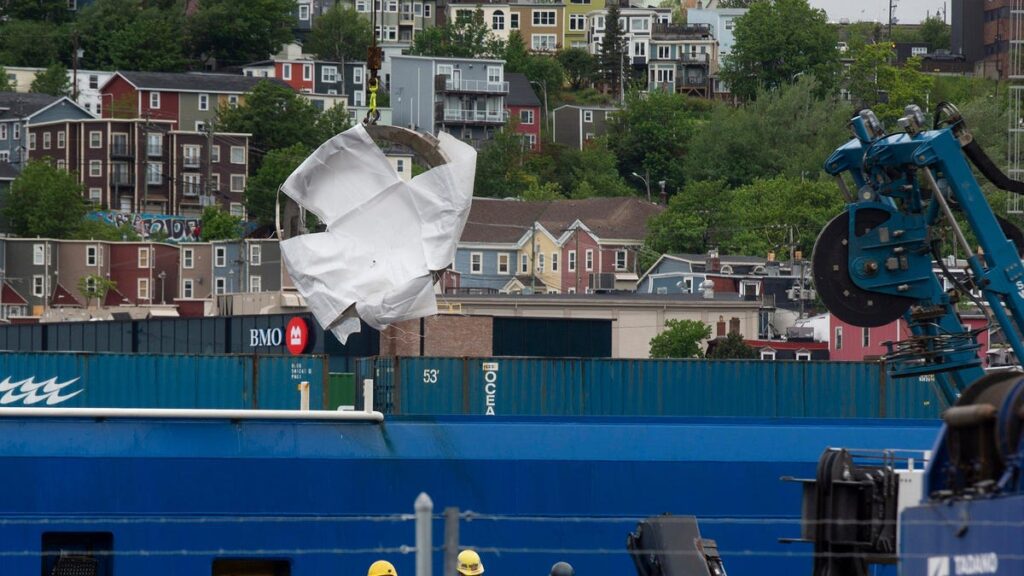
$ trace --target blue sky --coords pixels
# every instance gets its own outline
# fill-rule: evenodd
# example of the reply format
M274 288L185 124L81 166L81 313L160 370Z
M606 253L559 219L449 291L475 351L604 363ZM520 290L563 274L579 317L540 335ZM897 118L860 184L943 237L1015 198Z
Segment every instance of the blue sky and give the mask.
M851 21L858 21L862 20L883 22L887 20L889 0L808 0L812 6L825 9L831 21L837 21L842 18L847 18ZM929 11L933 14L942 11L943 5L943 0L897 0L895 15L901 23L916 23L924 19ZM951 0L946 0L947 11L951 14Z

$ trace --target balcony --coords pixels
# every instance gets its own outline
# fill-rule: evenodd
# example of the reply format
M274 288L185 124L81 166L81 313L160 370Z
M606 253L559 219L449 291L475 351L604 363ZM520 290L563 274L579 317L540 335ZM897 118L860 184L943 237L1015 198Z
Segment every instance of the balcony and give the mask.
M457 123L498 124L503 124L507 122L509 116L507 111L470 110L454 109L444 109L443 114L443 121L447 123Z
M690 54L684 54L677 60L684 64L709 64L709 54L705 53L692 53Z
M709 25L703 24L698 24L684 25L667 23L656 23L653 25L652 36L656 41L660 39L665 40L710 39L712 35Z
M406 24L410 25L414 24L417 17L412 11L407 12L403 11L400 14L400 24Z
M705 87L708 83L708 79L706 76L684 75L679 75L676 83L683 86L700 87Z
M193 156L185 156L183 160L183 166L186 168L199 168L201 164L200 157L197 155Z
M492 82L484 80L464 80L456 81L445 76L444 91L451 92L479 93L502 94L507 94L509 90L509 82Z
M115 188L134 188L136 182L132 174L121 174L116 172L111 175L111 185Z
M113 143L110 147L110 154L111 158L134 158L134 152L127 143Z

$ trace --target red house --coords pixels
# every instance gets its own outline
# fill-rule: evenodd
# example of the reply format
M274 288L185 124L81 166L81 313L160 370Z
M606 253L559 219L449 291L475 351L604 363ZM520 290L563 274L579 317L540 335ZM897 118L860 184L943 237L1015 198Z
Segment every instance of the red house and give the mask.
M167 244L144 242L115 242L110 244L110 260L117 264L111 266L110 277L116 284L116 290L127 302L137 305L172 304L178 296L180 251L177 246Z
M510 118L516 120L516 132L523 135L531 150L538 152L541 148L541 115L542 105L526 76L520 73L506 73L505 77L509 84L509 92L506 98L506 107Z

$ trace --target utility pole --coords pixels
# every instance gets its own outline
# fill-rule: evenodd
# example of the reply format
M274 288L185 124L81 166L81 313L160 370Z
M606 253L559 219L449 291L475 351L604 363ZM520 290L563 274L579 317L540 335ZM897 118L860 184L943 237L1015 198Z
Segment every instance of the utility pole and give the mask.
M142 162L144 167L143 174L143 203L142 212L145 212L148 208L149 174L149 161L148 138L150 123L150 112L147 110L144 115L145 120L143 133L143 158ZM136 146L136 151L139 149Z
M888 29L888 36L890 41L892 41L892 30L894 18L894 14L897 2L897 0L889 0L889 6Z
M214 137L214 126L212 121L203 124L207 134L206 161L206 168L205 179L203 187L206 192L205 197L207 198L206 202L213 204L212 175L212 153ZM202 206L204 210L206 206Z
M72 33L73 53L73 77L72 98L77 104L78 92L77 73L78 69L79 49L79 39L78 32L76 31Z

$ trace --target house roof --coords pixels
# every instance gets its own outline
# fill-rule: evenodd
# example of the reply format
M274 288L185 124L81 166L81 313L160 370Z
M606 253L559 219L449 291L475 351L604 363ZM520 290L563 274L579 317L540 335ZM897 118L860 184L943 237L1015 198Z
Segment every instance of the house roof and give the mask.
M632 197L594 198L578 200L540 201L533 202L482 198L474 199L466 226L461 238L461 242L517 243L537 222L557 238L567 231L579 220L599 238L610 239L642 240L646 235L646 224L650 217L660 212L664 208Z
M52 96L47 94L31 93L5 92L0 92L0 119L8 119L12 118L17 119L25 118L57 102L61 97Z
M52 296L51 305L57 307L63 306L74 307L81 307L82 305L75 296L70 293L62 284L57 283Z
M103 300L103 305L106 307L119 306L127 304L131 304L131 301L129 300L115 288L113 286L107 290Z
M268 81L282 83L276 79L232 74L198 73L194 72L186 73L177 73L120 71L114 76L119 75L138 89L145 90L162 90L174 92L200 92L243 93L251 91L260 81Z
M0 304L7 305L27 305L27 300L14 289L8 282L4 282L2 286L2 291L0 291Z
M541 107L541 102L534 91L528 78L523 73L506 73L505 78L509 85L509 92L506 98L506 105L511 106L520 106Z

